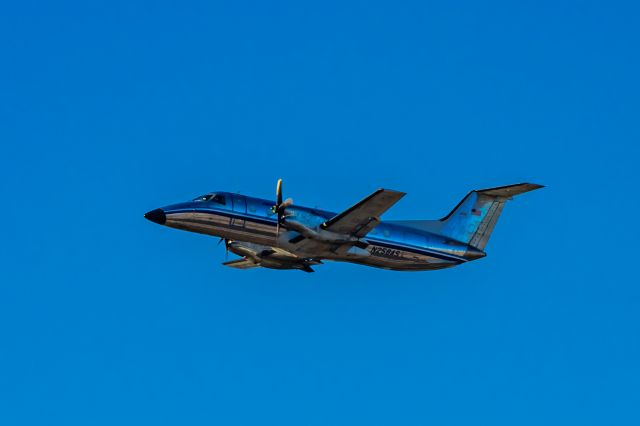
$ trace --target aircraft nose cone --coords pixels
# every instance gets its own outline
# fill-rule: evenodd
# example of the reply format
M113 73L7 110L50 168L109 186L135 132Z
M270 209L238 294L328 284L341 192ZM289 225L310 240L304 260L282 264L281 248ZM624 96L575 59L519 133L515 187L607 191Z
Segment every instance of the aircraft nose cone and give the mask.
M156 209L146 213L144 216L147 219L155 223L162 225L166 222L166 217L165 212L161 209Z

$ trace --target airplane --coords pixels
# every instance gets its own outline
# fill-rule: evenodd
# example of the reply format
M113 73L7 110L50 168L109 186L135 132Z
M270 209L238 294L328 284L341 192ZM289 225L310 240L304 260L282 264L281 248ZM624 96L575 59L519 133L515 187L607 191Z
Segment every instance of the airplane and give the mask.
M380 217L406 194L399 191L379 189L349 208L337 214L315 208L294 205L292 199L283 200L282 179L278 179L276 189L276 202L228 192L215 192L206 194L189 201L171 205L146 212L144 217L152 222L174 228L218 237L225 242L226 250L242 257L222 263L235 269L247 269L259 267L274 269L291 269L314 273L313 267L327 261L341 261L398 271L420 271L446 268L486 257L484 249L506 202L514 196L544 187L536 184L524 183L471 191L444 217L438 220L409 220L381 221Z

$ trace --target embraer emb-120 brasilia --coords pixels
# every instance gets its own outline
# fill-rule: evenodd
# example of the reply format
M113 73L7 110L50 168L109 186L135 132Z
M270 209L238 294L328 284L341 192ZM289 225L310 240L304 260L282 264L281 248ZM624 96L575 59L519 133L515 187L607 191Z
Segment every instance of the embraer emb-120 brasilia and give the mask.
M324 260L349 262L392 270L413 271L441 269L485 257L484 249L506 202L513 196L540 188L537 184L524 183L469 192L448 215L438 220L381 221L379 217L403 197L406 193L384 189L379 189L348 209L338 214L313 208L294 205L291 199L283 200L281 179L277 183L276 202L227 192L210 193L189 201L153 210L144 215L149 221L179 229L220 237L228 250L242 257L222 264L239 269L262 267L276 269L296 269L313 273L312 265L322 264Z

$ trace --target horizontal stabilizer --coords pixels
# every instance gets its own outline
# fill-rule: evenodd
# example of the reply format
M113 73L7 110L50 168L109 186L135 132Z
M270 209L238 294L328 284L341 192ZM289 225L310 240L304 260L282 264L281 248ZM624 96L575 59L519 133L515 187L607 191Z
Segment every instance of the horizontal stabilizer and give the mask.
M481 190L477 190L476 192L495 197L508 198L527 192L545 187L541 185L529 183L520 183L522 184L517 184L486 189Z

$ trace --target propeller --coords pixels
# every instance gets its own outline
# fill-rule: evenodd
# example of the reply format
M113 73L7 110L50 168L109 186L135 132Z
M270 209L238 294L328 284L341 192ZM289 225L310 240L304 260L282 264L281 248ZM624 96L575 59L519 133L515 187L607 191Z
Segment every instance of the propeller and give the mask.
M284 220L286 216L286 208L293 204L293 199L289 198L283 201L282 188L282 179L278 179L276 189L276 203L271 209L274 214L277 214L276 241L278 240L280 227Z

